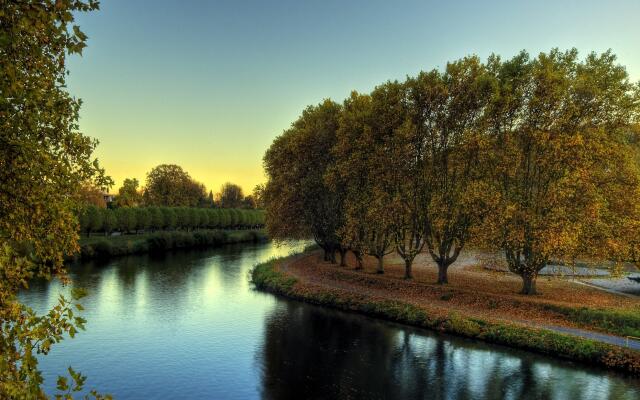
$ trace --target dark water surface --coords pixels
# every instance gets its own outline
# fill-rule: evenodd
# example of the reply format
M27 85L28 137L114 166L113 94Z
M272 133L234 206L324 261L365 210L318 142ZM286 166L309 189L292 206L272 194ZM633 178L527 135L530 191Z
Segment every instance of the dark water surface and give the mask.
M106 264L86 263L72 267L74 284L89 289L90 295L84 300L87 331L58 345L41 361L48 391L53 393L55 377L70 365L88 376L87 386L112 394L118 399L239 399L262 398L285 399L335 399L339 398L400 399L640 399L640 381L615 374L526 352L404 327L353 314L325 309L279 298L253 290L248 280L248 272L255 263L290 252L291 248L278 248L271 244L233 246L209 251L172 253L161 258L135 256L117 259ZM67 290L55 282L36 285L21 297L41 313L54 305L58 294Z

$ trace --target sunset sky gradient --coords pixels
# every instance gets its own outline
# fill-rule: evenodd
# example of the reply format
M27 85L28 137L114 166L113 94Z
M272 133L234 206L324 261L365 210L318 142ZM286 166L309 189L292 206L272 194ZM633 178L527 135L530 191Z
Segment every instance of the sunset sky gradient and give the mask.
M90 39L82 57L70 59L69 91L83 100L80 125L84 133L100 140L97 156L116 182L113 193L128 176L144 181L146 173L158 163L180 164L196 179L216 192L224 181L236 182L250 192L253 186L264 181L261 158L273 139L289 126L306 106L328 97L340 102L353 90L369 92L376 84L444 66L447 62L473 53L485 58L493 52L509 58L524 48L532 54L552 49L576 47L583 55L612 48L635 81L640 80L640 1L497 1L491 2L467 1L445 2L415 1L181 1L103 0L99 12L78 16L78 23Z

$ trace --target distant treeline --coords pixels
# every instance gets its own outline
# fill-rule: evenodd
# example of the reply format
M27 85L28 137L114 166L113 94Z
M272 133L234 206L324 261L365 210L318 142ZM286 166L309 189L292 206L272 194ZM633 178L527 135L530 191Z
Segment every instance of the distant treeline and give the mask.
M136 233L141 231L211 229L231 229L258 228L264 225L264 214L263 210L247 209L215 209L184 207L123 207L114 209L102 208L89 204L78 216L81 232L88 235L99 232L107 235L114 232L127 233Z
M179 166L174 164L162 164L153 168L147 175L144 187L136 178L128 178L124 180L116 195L104 193L110 185L99 187L92 182L84 182L77 195L81 203L111 208L152 206L159 207L184 207L257 209L264 208L262 200L263 185L257 185L251 194L245 196L243 190L239 185L228 182L222 185L219 192L214 196L213 191L208 191L203 184L195 180Z

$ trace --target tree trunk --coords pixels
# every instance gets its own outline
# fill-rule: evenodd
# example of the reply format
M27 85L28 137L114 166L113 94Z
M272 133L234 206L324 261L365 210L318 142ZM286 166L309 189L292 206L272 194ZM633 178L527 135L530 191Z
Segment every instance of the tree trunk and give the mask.
M384 260L383 256L379 256L378 259L378 263L376 273L379 274L384 274Z
M526 295L533 295L537 294L536 283L536 274L526 274L526 273L521 275L523 281L523 285L522 289L520 293Z
M335 248L331 248L331 249L329 252L329 256L331 264L337 264L336 257L336 253Z
M438 278L437 283L440 284L448 284L448 277L447 273L448 267L447 263L443 261L443 262L438 263Z
M412 272L412 260L405 260L405 272L404 279L413 279Z
M329 251L325 248L323 248L324 254L324 261L327 262L329 261Z
M341 247L339 251L340 253L340 266L343 267L347 265L346 261L347 251L346 249L342 248Z
M355 269L358 270L362 270L363 268L363 264L362 255L360 251L354 251L354 254L356 258L356 265Z

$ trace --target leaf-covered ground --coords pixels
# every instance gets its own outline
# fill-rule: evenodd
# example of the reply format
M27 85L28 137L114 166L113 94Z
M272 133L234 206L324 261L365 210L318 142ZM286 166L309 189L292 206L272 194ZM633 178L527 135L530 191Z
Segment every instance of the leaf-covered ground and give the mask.
M366 258L363 270L354 270L355 260L349 255L347 268L323 262L318 251L279 265L287 272L298 278L300 285L315 286L368 295L380 299L391 299L406 302L425 308L432 315L447 315L454 311L466 316L498 321L545 327L552 326L586 329L598 332L606 332L621 336L630 335L637 336L640 331L640 300L601 291L560 278L538 278L538 289L541 294L536 296L526 296L518 294L522 282L518 276L508 273L488 271L478 266L479 259L473 252L467 253L449 271L449 284L443 286L435 284L437 269L427 255L419 255L414 265L414 280L403 280L404 266L398 259L389 258L384 275L375 274L376 259Z

